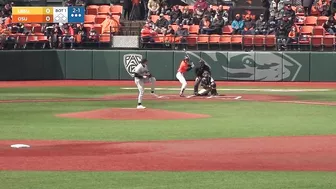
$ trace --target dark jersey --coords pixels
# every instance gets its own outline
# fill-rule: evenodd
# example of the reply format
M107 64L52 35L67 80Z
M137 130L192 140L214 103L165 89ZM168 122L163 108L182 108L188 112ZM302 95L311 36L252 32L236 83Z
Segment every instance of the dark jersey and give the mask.
M210 74L211 76L210 67L205 64L200 66L199 66L195 68L195 73L197 77L202 77L202 76L204 72L204 71L208 71Z

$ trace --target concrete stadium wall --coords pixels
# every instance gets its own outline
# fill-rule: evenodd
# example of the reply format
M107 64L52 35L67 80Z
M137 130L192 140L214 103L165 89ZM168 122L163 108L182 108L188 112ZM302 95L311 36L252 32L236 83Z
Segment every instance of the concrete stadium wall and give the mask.
M0 80L48 80L71 79L124 80L128 80L132 79L128 72L132 72L132 68L136 65L141 57L146 57L149 61L149 67L153 75L159 80L175 80L175 74L181 60L184 56L184 52L180 51L122 51L100 50L45 50L41 51L27 50L22 51L0 51ZM193 51L188 53L195 65L201 57L212 69L214 80L264 81L336 81L336 53L314 52L234 52L212 51ZM186 74L186 79L194 80L194 72L191 71Z

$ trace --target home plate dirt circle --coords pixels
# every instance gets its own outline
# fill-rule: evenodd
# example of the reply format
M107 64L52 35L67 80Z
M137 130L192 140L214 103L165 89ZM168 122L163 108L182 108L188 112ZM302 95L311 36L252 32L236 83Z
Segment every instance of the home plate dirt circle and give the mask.
M126 108L111 108L107 109L102 109L89 111L59 114L55 116L69 118L92 119L116 120L167 120L186 119L190 119L207 118L211 115L202 114L198 114L182 112L171 111L159 109L146 109Z
M44 170L83 171L218 171L222 170L261 171L275 171L279 170L286 171L336 171L336 136L301 136L297 137L273 137L218 139L196 140L156 141L130 142L74 141L36 141L32 140L24 141L0 141L0 170ZM30 144L32 148L26 148L16 149L9 146L14 143Z

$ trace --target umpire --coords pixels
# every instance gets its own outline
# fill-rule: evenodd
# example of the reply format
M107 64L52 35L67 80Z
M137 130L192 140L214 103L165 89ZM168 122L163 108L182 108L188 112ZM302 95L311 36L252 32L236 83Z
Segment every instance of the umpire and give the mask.
M200 60L199 63L200 65L195 68L195 72L196 76L194 87L194 95L198 95L198 91L199 85L203 76L203 73L206 71L210 73L211 76L210 66L209 68L208 64L207 66L203 60Z

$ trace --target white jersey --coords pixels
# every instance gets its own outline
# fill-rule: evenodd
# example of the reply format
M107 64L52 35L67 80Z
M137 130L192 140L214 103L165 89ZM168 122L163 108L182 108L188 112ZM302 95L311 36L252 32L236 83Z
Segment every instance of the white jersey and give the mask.
M136 73L142 76L147 75L145 74L149 73L148 66L145 64L139 64L135 67L134 72L135 73ZM137 79L136 76L135 79Z

